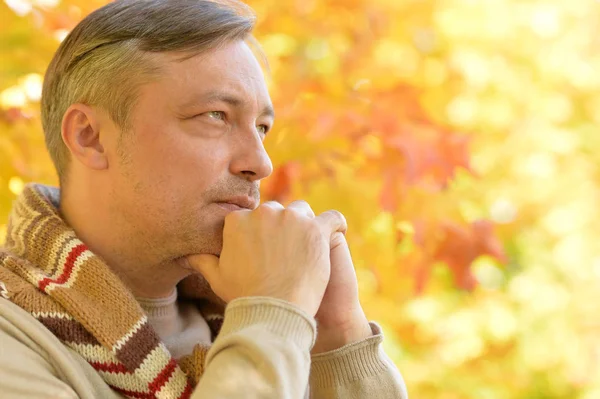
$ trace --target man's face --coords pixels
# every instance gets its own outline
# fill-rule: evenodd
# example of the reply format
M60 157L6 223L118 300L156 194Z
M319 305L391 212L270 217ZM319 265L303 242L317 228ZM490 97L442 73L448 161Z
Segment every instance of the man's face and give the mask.
M125 133L119 148L122 156L112 159L110 183L112 187L111 212L115 219L131 235L131 245L149 252L143 258L165 261L192 253L206 253L219 254L222 246L222 234L225 215L238 207L223 203L232 202L244 207L255 208L259 200L259 181L272 173L272 164L263 146L263 141L273 122L272 106L260 66L248 46L242 40L182 61L181 55L159 54L158 58L163 70L157 79L141 87L138 101L131 111L133 131Z

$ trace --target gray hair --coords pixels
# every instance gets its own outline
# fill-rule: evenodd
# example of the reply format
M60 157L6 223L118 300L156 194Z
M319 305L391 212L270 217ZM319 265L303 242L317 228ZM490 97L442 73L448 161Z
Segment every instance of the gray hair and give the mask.
M187 58L235 40L246 40L256 44L251 35L255 22L255 16L248 6L237 0L117 0L91 13L76 26L59 46L45 74L41 103L41 113L46 145L57 171L60 180L63 185L70 156L61 136L62 119L69 106L76 103L98 106L107 111L111 118L121 129L126 130L130 124L128 116L137 98L139 86L155 77L160 70L152 62L150 53L176 52Z

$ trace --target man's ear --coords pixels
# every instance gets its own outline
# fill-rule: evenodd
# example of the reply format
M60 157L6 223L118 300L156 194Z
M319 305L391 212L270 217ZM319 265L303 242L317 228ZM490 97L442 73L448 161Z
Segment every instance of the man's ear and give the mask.
M108 166L108 160L106 152L101 140L100 123L98 111L87 105L77 103L70 106L63 116L61 133L63 141L69 150L74 161L76 160L87 167L96 170L106 169Z

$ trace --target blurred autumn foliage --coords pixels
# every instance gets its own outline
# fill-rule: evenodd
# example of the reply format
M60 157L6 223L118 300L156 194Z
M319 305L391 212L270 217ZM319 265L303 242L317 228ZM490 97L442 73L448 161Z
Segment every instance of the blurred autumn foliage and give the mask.
M380 321L386 333L386 349L401 369L414 399L600 398L600 168L600 51L600 3L592 0L445 0L248 0L258 16L256 35L270 59L270 90L278 114L276 126L266 142L276 170L263 184L263 199L305 199L319 212L333 207L345 213L349 223L349 238L359 278L362 302L370 318ZM27 181L57 182L43 143L39 114L39 101L43 72L60 41L83 16L105 3L97 0L4 0L0 5L0 242L12 201Z

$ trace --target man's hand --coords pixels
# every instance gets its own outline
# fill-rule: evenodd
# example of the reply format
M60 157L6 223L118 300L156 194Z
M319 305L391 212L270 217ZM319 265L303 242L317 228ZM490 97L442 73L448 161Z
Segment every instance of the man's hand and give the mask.
M281 204L274 202L266 202L253 211L246 210L231 212L225 219L223 238L223 246L220 258L212 255L192 255L185 259L190 266L201 273L209 283L214 292L226 302L240 297L255 296L264 296L282 299L293 303L314 317L319 307L330 278L330 243L335 232L346 231L346 223L344 218L339 212L333 211L326 212L316 217L307 203L303 201L297 201L284 208Z
M371 328L359 302L357 280L349 248L344 235L338 232L333 235L330 245L331 274L329 283L326 289L323 299L316 315L318 326L317 341L311 353L316 354L336 349L350 343L358 341L372 335Z

